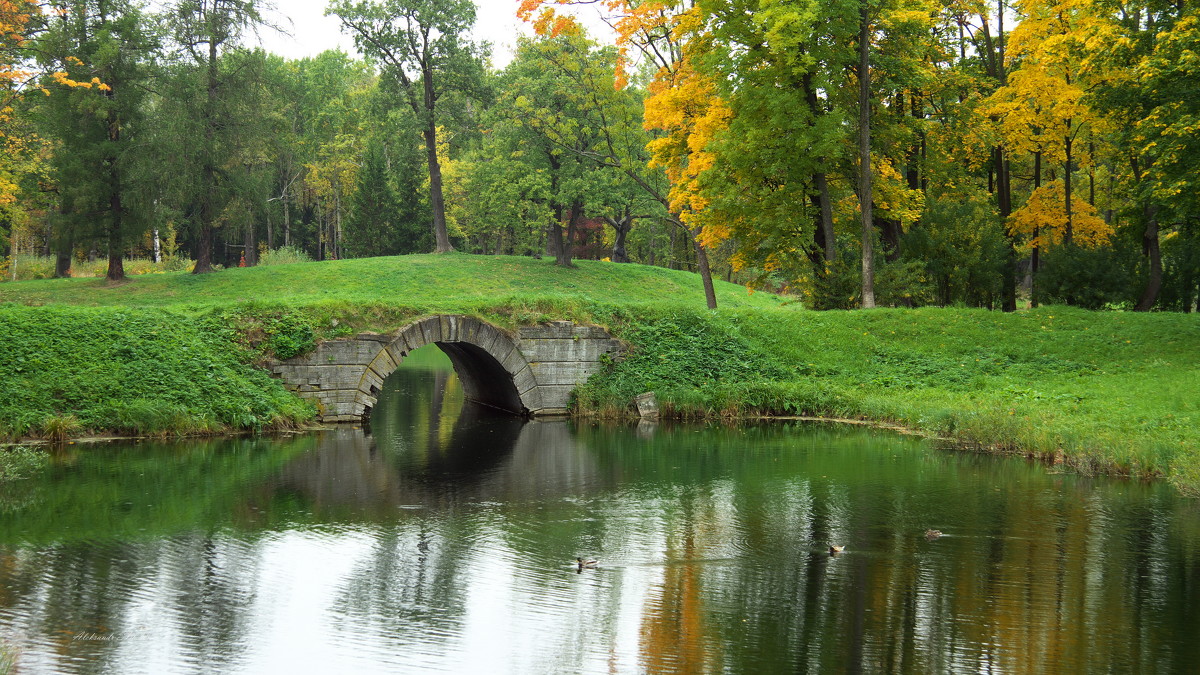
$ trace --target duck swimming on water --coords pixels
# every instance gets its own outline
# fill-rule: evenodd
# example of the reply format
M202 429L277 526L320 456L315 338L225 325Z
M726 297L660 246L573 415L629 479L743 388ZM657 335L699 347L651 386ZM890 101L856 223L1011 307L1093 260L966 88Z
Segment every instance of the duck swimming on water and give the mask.
M829 548L830 555L835 555L844 551L846 547L843 545L831 545Z
M582 558L577 558L577 562L579 569L590 568L595 568L599 562L596 560L585 560Z
M927 529L924 536L928 539L931 540L935 539L939 537L943 534L940 530L932 529Z

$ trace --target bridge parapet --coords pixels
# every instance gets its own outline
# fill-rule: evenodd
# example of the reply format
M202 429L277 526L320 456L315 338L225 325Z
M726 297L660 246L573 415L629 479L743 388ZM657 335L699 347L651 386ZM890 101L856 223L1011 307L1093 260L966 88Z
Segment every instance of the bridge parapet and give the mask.
M364 333L351 337L319 343L314 351L303 356L271 364L271 370L291 390L318 403L320 420L338 422L359 421L368 417L386 378L413 349L435 343L449 356L463 384L468 399L518 414L542 416L566 414L571 391L601 367L604 355L618 356L624 348L602 328L562 322L520 327L515 335L471 316L441 315L419 320L389 334Z

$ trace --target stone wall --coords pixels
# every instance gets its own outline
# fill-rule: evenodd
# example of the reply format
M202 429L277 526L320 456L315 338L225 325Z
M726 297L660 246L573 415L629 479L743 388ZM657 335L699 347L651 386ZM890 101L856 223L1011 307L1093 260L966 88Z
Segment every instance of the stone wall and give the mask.
M469 399L518 414L543 416L565 414L571 390L599 369L603 355L620 356L622 345L601 328L561 322L519 328L515 335L471 316L441 315L419 320L389 334L364 333L353 337L319 343L313 353L271 364L271 370L292 391L317 402L322 421L341 422L360 421L369 415L384 380L413 349L436 343L451 358Z

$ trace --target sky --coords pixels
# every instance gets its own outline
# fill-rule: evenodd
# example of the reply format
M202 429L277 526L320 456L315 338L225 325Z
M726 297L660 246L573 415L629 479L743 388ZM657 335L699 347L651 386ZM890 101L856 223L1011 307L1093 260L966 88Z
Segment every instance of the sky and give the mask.
M293 35L287 36L268 29L261 30L260 42L265 50L290 58L299 58L316 55L326 50L340 48L353 56L356 52L352 38L342 33L337 18L323 16L328 0L276 0L276 9L271 12L273 22L289 30ZM510 60L518 35L528 35L532 33L528 26L516 18L515 13L519 0L476 0L477 18L474 38L479 41L490 41L493 45L493 65L498 68L505 66Z

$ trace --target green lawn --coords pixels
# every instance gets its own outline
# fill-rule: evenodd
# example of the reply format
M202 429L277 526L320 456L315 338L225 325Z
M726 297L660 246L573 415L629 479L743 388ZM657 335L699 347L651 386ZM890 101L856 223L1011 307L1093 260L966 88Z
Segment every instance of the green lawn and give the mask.
M100 429L113 410L153 412L154 394L139 388L122 404L120 388L94 386L91 394L70 393L71 373L103 374L124 360L121 378L136 380L137 368L187 351L180 345L209 344L214 353L172 361L180 376L158 390L179 420L191 415L209 426L236 428L302 418L249 365L270 350L301 349L318 339L366 330L392 330L419 316L439 312L468 313L507 326L556 318L603 324L632 345L630 355L582 387L576 409L587 414L625 414L635 394L654 389L669 414L692 417L735 417L762 414L822 415L891 422L987 448L1046 457L1082 471L1148 476L1170 475L1181 488L1200 494L1200 315L1101 313L1054 307L1008 314L968 309L888 309L846 312L811 312L777 296L719 282L719 311L707 312L697 275L646 266L580 261L578 269L559 269L550 260L453 254L325 262L230 270L199 277L186 274L147 275L113 287L100 280L52 280L0 284L0 309L0 319L8 328L0 346L1 396L17 382L15 354L39 354L48 345L88 341L87 355L66 351L42 356L41 370L56 361L52 388L25 374L22 387L38 390L5 407L0 397L0 421L11 435L44 432L70 410L90 410L83 426ZM231 343L239 343L240 366L220 362L231 401L204 408L204 398L189 395L189 378ZM147 329L130 338L120 321L178 326L174 338ZM226 324L238 330L219 339L203 337ZM186 430L186 423L145 424ZM101 405L85 406L88 396L105 398ZM53 305L33 310L19 305Z
M577 302L583 298L626 305L677 301L688 304L703 297L697 275L656 267L578 260L576 269L557 268L552 260L510 256L478 256L457 254L419 255L305 263L249 268L230 268L217 273L199 276L183 272L142 275L113 286L103 279L57 279L0 283L0 302L118 306L227 306L234 303L267 301L275 303L304 304L327 301L408 306L449 311L461 307L524 299L555 302ZM780 305L779 297L763 293L751 294L742 286L718 282L718 303L723 307L769 307Z

